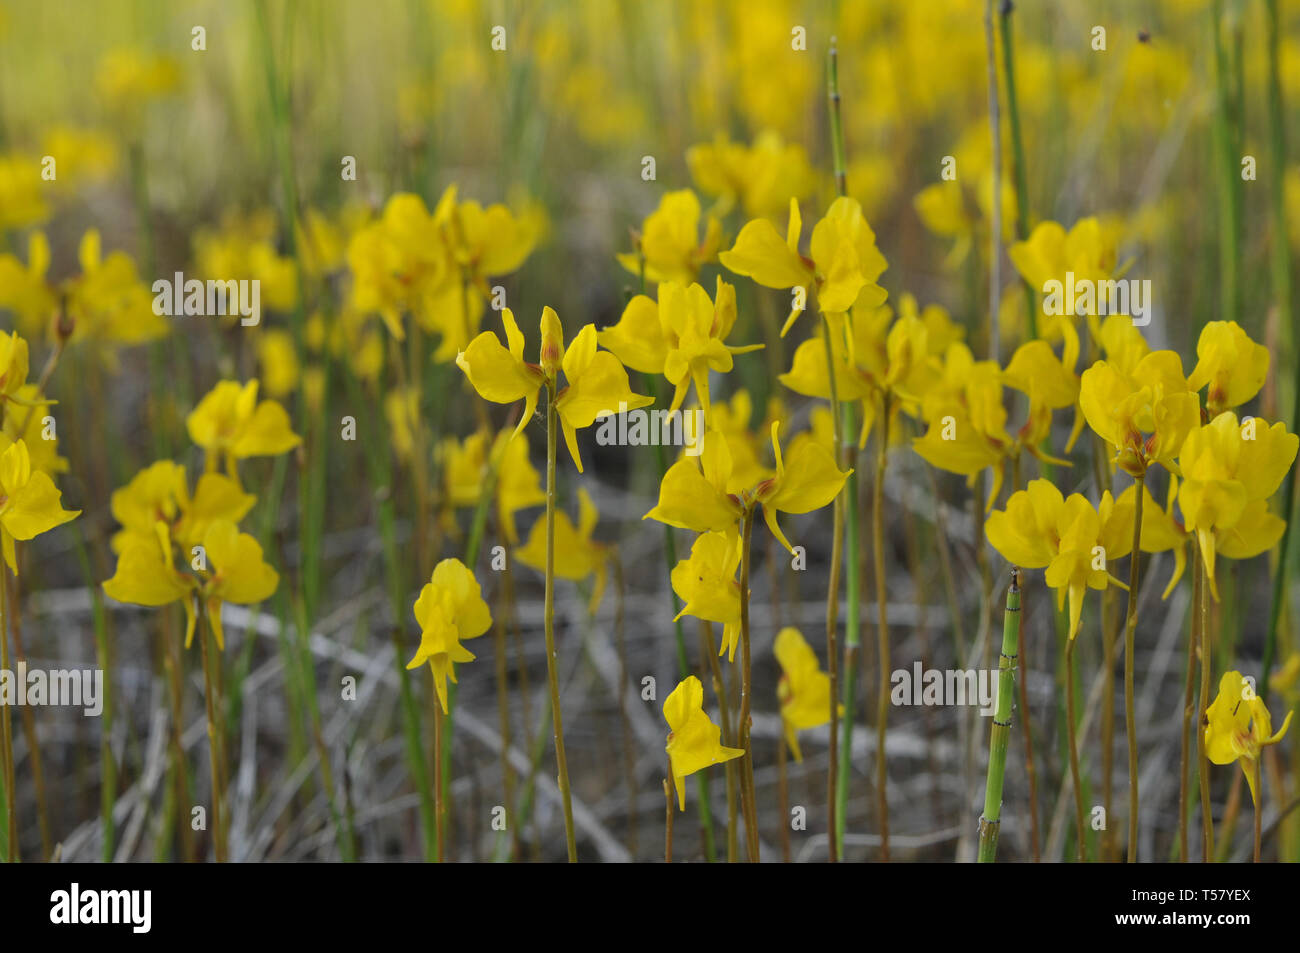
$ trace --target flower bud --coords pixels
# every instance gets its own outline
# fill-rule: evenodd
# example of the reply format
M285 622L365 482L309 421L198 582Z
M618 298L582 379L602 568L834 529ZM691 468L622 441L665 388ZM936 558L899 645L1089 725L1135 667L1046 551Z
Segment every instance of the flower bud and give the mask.
M564 350L563 330L557 313L548 305L543 311L540 322L541 338L540 363L547 378L553 380L558 374Z

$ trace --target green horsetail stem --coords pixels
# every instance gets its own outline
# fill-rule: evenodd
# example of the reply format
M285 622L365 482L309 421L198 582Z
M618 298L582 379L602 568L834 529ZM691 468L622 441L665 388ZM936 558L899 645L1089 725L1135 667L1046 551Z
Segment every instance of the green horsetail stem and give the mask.
M979 827L978 863L992 863L995 858L1000 828L1003 784L1011 721L1011 713L1015 688L1015 670L1017 661L1020 602L1019 569L1012 567L1011 582L1007 593L1002 644L999 662L999 682L995 714L990 737L990 753L986 785L985 804Z

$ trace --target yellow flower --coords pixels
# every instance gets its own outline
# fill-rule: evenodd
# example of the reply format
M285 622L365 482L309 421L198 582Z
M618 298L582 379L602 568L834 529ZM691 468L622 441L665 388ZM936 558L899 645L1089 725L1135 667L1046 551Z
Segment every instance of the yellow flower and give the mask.
M53 422L47 422L47 416L41 406L52 402L44 400L37 384L26 384L14 392L12 400L3 402L3 435L9 442L24 441L28 447L33 468L53 475L67 471L69 461L58 454L58 441Z
M536 215L526 213L517 215L500 203L485 208L473 200L457 201L457 186L452 185L445 190L433 212L433 222L446 249L448 267L417 314L428 329L438 331L442 336L434 361L450 361L463 349L479 326L484 304L491 294L487 279L516 271L531 253L539 240L543 224Z
M644 373L662 374L676 387L669 412L680 408L693 381L707 421L712 419L708 378L710 370L726 373L733 368L732 356L760 349L764 345L730 346L724 343L737 317L734 287L718 278L715 300L711 301L705 289L696 283L687 287L672 281L660 283L658 304L642 294L630 300L617 326L598 332L597 339L627 366Z
M124 252L116 251L102 258L100 236L94 229L85 232L79 247L79 258L82 274L68 283L67 313L74 323L72 341L88 339L110 344L134 345L165 337L170 329L166 319L154 312L152 292L139 278L134 262Z
M774 644L774 652L783 672L777 688L786 740L796 761L802 761L797 732L829 723L830 718L830 680L828 675L820 670L816 654L798 629L786 626L777 634ZM842 715L843 704L836 706Z
M0 155L0 230L18 229L43 222L49 218L50 209L42 190L41 163L38 156L23 154L10 153Z
M1208 760L1222 766L1238 761L1249 784L1253 802L1258 806L1259 796L1254 780L1262 748L1279 742L1287 731L1293 712L1288 712L1282 726L1276 733L1272 733L1270 714L1251 684L1237 671L1228 671L1222 676L1217 697L1207 710L1204 737Z
M250 605L262 602L274 593L278 585L278 573L264 561L262 546L249 534L240 532L229 519L216 519L210 522L203 537L205 557L211 568L200 590L218 648L225 649L220 607L223 602Z
M963 342L949 344L940 379L926 394L922 403L922 417L929 424L925 434L913 440L913 449L933 466L968 477L971 483L984 468L994 468L987 506L991 507L999 492L1004 478L1004 461L1014 450L1012 439L1005 429L1007 416L1003 401L1002 373L994 361L975 361L970 350Z
M1240 424L1235 414L1226 410L1208 424L1194 429L1183 445L1179 462L1184 478L1179 500L1187 531L1196 532L1212 594L1218 600L1215 573L1216 553L1240 560L1266 551L1279 541L1285 528L1284 520L1269 512L1266 501L1277 489L1295 459L1300 441L1279 422L1270 426L1255 417Z
M12 311L18 328L25 336L34 337L45 333L56 304L55 295L47 283L46 276L50 261L50 248L44 233L33 230L28 239L28 261L25 266L11 253L0 253L0 309ZM0 194L0 207L4 204L3 194ZM4 189L0 183L0 193Z
M1131 374L1125 375L1105 361L1098 361L1081 376L1079 403L1089 426L1116 450L1114 463L1134 477L1144 476L1149 466L1157 463L1176 473L1173 463L1188 435L1200 422L1199 399L1188 387L1179 356L1175 352L1163 350L1150 353L1137 362Z
M189 493L185 467L167 460L157 462L142 470L124 487L114 491L110 498L110 510L122 528L111 540L112 549L120 554L134 538L154 538L158 522L164 524L170 535L184 549L201 543L210 525L218 519L238 523L252 508L256 501L254 496L243 491L232 479L217 473L206 473L200 476L193 496Z
M593 540L592 537L599 515L585 488L579 488L579 520L576 528L565 511L557 511L555 515L554 573L556 577L579 582L593 576L593 584L587 610L594 614L600 603L606 583L607 564L609 557L608 547ZM543 514L535 521L526 544L517 551L518 561L540 572L546 572L546 518Z
M1029 399L1029 414L1019 436L1020 447L1043 459L1039 445L1050 435L1053 410L1076 407L1074 423L1066 445L1066 453L1071 450L1086 421L1077 406L1081 381L1074 370L1079 351L1079 338L1073 323L1066 318L1056 318L1054 331L1058 331L1064 338L1063 354L1058 358L1046 340L1040 339L1026 342L1017 349L1002 376L1006 385L1027 395Z
M190 647L195 628L196 616L193 598L197 583L194 577L175 568L172 543L166 524L159 520L152 534L128 536L119 554L114 575L103 583L103 590L110 597L119 602L148 606L160 606L180 602L186 615L185 647Z
M782 212L790 197L804 198L816 187L816 180L803 147L797 144L786 144L776 132L768 130L760 134L751 146L731 142L721 133L712 143L696 145L687 150L686 158L692 177L702 192L717 197L716 214L724 217L738 202L749 217L772 216Z
M1203 327L1197 346L1198 361L1188 380L1188 386L1196 392L1208 384L1207 409L1212 418L1227 409L1239 406L1252 399L1263 388L1271 357L1267 348L1254 342L1235 321L1211 321Z
M18 402L20 393L25 386L29 367L29 350L27 342L16 331L7 336L0 334L0 400L7 404L12 401Z
M1163 508L1156 501L1144 482L1143 486L1144 500L1140 547L1143 552L1156 553L1173 550L1175 560L1175 570L1162 595L1162 599L1169 596L1185 571L1187 558L1186 545L1189 535L1174 514L1174 503L1178 496L1179 482L1176 476L1171 475L1167 503ZM1133 482L1115 501L1116 513L1123 512L1126 525L1132 526L1137 484Z
M744 512L741 502L729 489L733 464L727 439L719 431L709 431L704 435L698 461L686 456L669 467L661 481L657 505L641 518L655 520L677 528L690 529L701 533L734 529Z
M665 193L654 212L647 216L642 226L639 242L641 254L619 254L616 259L633 275L641 275L643 255L645 280L655 282L674 281L684 284L693 282L702 266L717 260L722 237L721 224L712 214L707 219L704 238L699 238L699 224L702 213L699 200L690 189Z
M782 512L796 514L808 513L826 506L836 497L852 470L840 471L832 453L819 443L808 441L792 449L788 466L783 460L778 438L779 422L773 421L771 429L771 437L775 463L776 474L758 485L754 491L754 499L762 506L764 519L771 533L792 553L793 548L777 523L777 515Z
M110 109L133 114L148 101L171 93L179 86L180 74L174 59L161 55L147 56L133 49L116 49L104 54L97 67L94 82L95 90Z
M1114 231L1104 227L1096 217L1078 220L1068 232L1060 224L1050 221L1041 223L1034 228L1027 240L1012 243L1008 248L1008 256L1023 279L1039 294L1048 293L1047 282L1067 283L1067 273L1072 273L1076 285L1083 281L1095 282L1111 278L1117 269L1117 250ZM1089 325L1096 333L1097 317L1089 314Z
M445 438L435 451L435 460L442 475L444 503L454 507L469 507L478 505L487 480L487 471L493 460L496 467L495 489L498 523L508 544L513 545L519 541L514 516L519 510L543 504L546 497L540 483L540 475L530 462L527 440L514 440L509 432L500 432L489 449L486 432L478 432L467 437L462 444L453 437Z
M685 603L674 622L686 614L724 625L720 655L727 652L729 661L733 661L739 639L741 599L740 587L736 578L741 562L741 538L732 529L724 532L710 532L701 534L692 546L690 558L679 561L670 574L672 589Z
M207 468L210 472L216 468L218 455L224 458L227 471L236 480L235 460L256 456L275 456L297 447L302 439L292 431L287 413L282 405L273 400L257 401L259 383L255 378L242 385L235 381L222 380L201 400L185 421L192 441L207 452Z
M802 223L797 200L791 198L789 223L784 243L772 223L763 218L751 221L742 228L732 249L719 254L720 262L730 270L769 288L802 288L808 293L815 290L818 306L823 313L837 315L845 313L852 307L873 308L885 303L886 293L876 282L888 264L877 247L874 233L862 213L860 204L852 198L839 197L813 229L810 246L810 257L804 257L799 251ZM803 309L795 306L781 330L783 337Z
M663 712L670 729L666 747L680 809L685 810L685 777L713 764L725 762L744 755L743 749L725 747L720 744L721 729L711 721L703 709L703 687L698 677L690 676L680 682L665 700Z
M1063 608L1068 594L1070 619L1069 636L1073 640L1080 626L1083 599L1087 589L1105 590L1108 584L1124 585L1108 574L1108 561L1128 554L1131 548L1133 510L1115 506L1107 491L1098 510L1081 494L1074 493L1067 500L1051 482L1042 479L1030 481L1027 489L1012 494L1004 511L993 511L986 524L986 535L991 545L1013 565L1023 568L1046 568L1045 582L1057 591L1058 612Z
M268 329L259 337L257 346L261 377L267 395L273 398L283 398L292 394L298 385L301 370L293 337L289 332L277 329Z
M388 434L394 453L399 460L406 461L410 459L414 449L416 429L421 426L419 411L419 391L416 387L395 388L385 396L383 406L388 429Z
M65 511L60 504L61 494L47 473L32 468L29 452L24 441L19 440L6 446L0 454L0 534L2 538L4 559L14 573L18 573L15 550L15 540L29 540L78 516L81 511Z
M476 657L461 644L462 640L482 636L491 627L491 616L488 606L482 598L480 586L473 573L458 558L443 559L434 569L429 583L424 586L414 606L414 614L421 628L421 641L415 655L406 667L413 670L427 661L430 665L436 692L444 714L448 711L446 696L446 678L456 681L455 663L471 661Z
M473 339L465 350L456 356L456 362L480 396L489 401L504 404L525 400L525 408L513 434L518 435L532 418L538 402L538 393L546 378L540 366L526 362L524 358L524 338L516 323L511 309L506 308L501 312L508 348L501 345L495 334L485 331Z

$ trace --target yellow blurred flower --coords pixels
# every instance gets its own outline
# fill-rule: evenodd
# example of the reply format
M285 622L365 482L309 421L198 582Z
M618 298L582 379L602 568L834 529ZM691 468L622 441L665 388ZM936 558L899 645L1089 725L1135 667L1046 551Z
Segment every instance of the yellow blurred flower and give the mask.
M695 280L701 267L717 260L722 240L721 223L712 215L708 216L703 239L698 235L702 208L693 190L685 189L664 195L655 211L646 218L641 228L639 242L640 254L619 254L616 259L632 274L640 276L644 257L644 275L647 282L673 281L688 285Z
M462 645L462 640L478 637L487 632L491 625L490 611L481 594L481 588L472 571L459 560L453 558L440 561L433 571L430 582L424 585L414 607L414 613L421 630L421 643L406 669L414 669L428 661L437 695L444 714L448 712L446 678L456 682L455 664L474 660L475 656Z
M599 515L585 488L579 487L579 519L576 528L565 511L556 511L555 518L554 572L556 577L577 582L592 578L593 583L587 611L594 614L602 598L606 582L609 548L591 538ZM540 572L546 572L546 517L542 514L534 524L527 541L517 552L518 561Z
M1278 743L1287 732L1293 712L1288 711L1281 728L1273 734L1270 714L1251 684L1244 679L1239 671L1224 672L1221 679L1218 694L1207 710L1204 731L1206 755L1211 762L1221 765L1239 763L1248 782L1254 804L1260 804L1255 777L1262 748Z
M81 511L63 510L61 503L61 493L55 486L49 474L33 468L25 441L19 440L6 445L0 453L0 538L2 538L4 559L14 574L18 574L15 546L15 540L25 541L74 519Z
M209 472L215 470L219 459L223 459L228 474L237 481L236 460L255 456L275 456L297 447L302 439L292 431L288 415L283 406L275 400L258 401L259 382L255 379L242 384L230 380L221 381L202 399L186 419L187 430L194 443L206 451L206 467Z
M777 634L774 644L774 653L782 670L777 689L786 741L796 761L802 760L798 739L798 731L817 727L830 722L830 677L820 669L816 654L798 629L786 626ZM838 704L837 709L841 715L845 706Z
M737 577L741 561L741 538L733 529L723 532L702 533L693 543L689 559L680 560L670 573L671 587L684 604L674 621L688 615L723 625L723 635L719 655L726 653L729 661L733 661L740 634L741 593Z
M689 676L678 684L665 700L663 710L669 729L666 748L680 808L685 811L685 777L711 765L728 761L743 755L743 749L725 747L720 744L721 729L711 721L703 709L703 686L697 677Z

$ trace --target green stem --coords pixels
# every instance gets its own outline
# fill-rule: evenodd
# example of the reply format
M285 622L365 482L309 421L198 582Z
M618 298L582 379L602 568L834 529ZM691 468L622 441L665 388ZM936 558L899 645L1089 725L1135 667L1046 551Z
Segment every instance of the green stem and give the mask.
M219 722L215 707L215 687L213 669L214 665L209 648L210 632L210 621L205 610L203 614L207 630L199 632L205 687L205 706L209 747L209 762L211 778L213 843L215 858L218 863L224 863L227 859L227 850L222 803L223 798L222 783L224 772L220 764L221 751Z
M1269 91L1270 168L1272 208L1271 269L1274 294L1282 334L1281 357L1293 368L1296 363L1295 336L1291 300L1289 235L1284 193L1284 173L1286 158L1284 111L1279 73L1279 17L1277 0L1266 0ZM1296 467L1288 470L1281 498L1285 527L1278 552L1259 688L1260 699L1267 700L1269 677L1276 651L1278 628L1286 598L1286 584L1289 546L1296 502ZM1292 433L1300 426L1300 380L1291 380L1293 404L1289 425Z
M890 858L886 744L890 694L891 666L887 606L888 593L884 546L884 484L887 462L889 421L891 411L889 395L882 400L877 435L877 452L872 507L873 555L877 605L878 665L876 778L881 844L881 860L887 862Z
M1203 861L1207 863L1214 862L1214 839L1213 820L1211 811L1209 765L1204 733L1199 727L1207 716L1210 688L1209 617L1209 586L1205 562L1202 558L1198 563L1201 584L1199 606L1195 611L1200 611L1200 695L1199 702L1200 716L1197 721L1198 765L1203 827Z
M751 648L749 610L750 553L754 513L751 507L746 509L742 521L741 596L740 617L742 659L742 679L739 730L741 745L743 751L741 787L742 807L745 821L748 862L755 863L760 861L755 795L751 733Z
M1085 860L1086 832L1084 821L1084 796L1078 754L1077 734L1075 669L1074 660L1075 638L1069 637L1065 652L1066 684L1067 736L1069 755L1069 762L1075 807L1076 837L1076 854L1079 863Z
M1137 845L1139 802L1139 789L1137 731L1134 706L1134 653L1140 579L1140 548L1145 488L1145 475L1136 477L1134 527L1131 551L1127 618L1125 636L1124 690L1129 774L1129 834L1127 858L1129 863L1137 863Z
M575 864L577 860L569 778L564 744L554 632L555 524L556 492L556 451L559 426L555 404L556 396L554 380L548 380L546 502L546 563L544 609L544 622L547 666L559 785L562 800L568 861Z
M990 753L986 785L984 811L980 819L978 863L992 863L995 859L1000 830L1002 797L1013 700L1015 692L1015 673L1019 648L1020 589L1018 568L1011 569L1011 583L1007 591L1002 644L999 662L999 684L995 714L990 735Z
M1029 204L1026 168L1015 78L1014 59L1013 25L1012 16L1014 4L1009 0L1003 0L1000 6L1000 22L1002 34L1003 69L1007 111L1011 135L1017 205L1016 232L1017 238L1022 241L1028 237L1028 212ZM1028 280L1022 278L1024 288L1029 335L1031 339L1038 337L1036 314L1036 291Z

